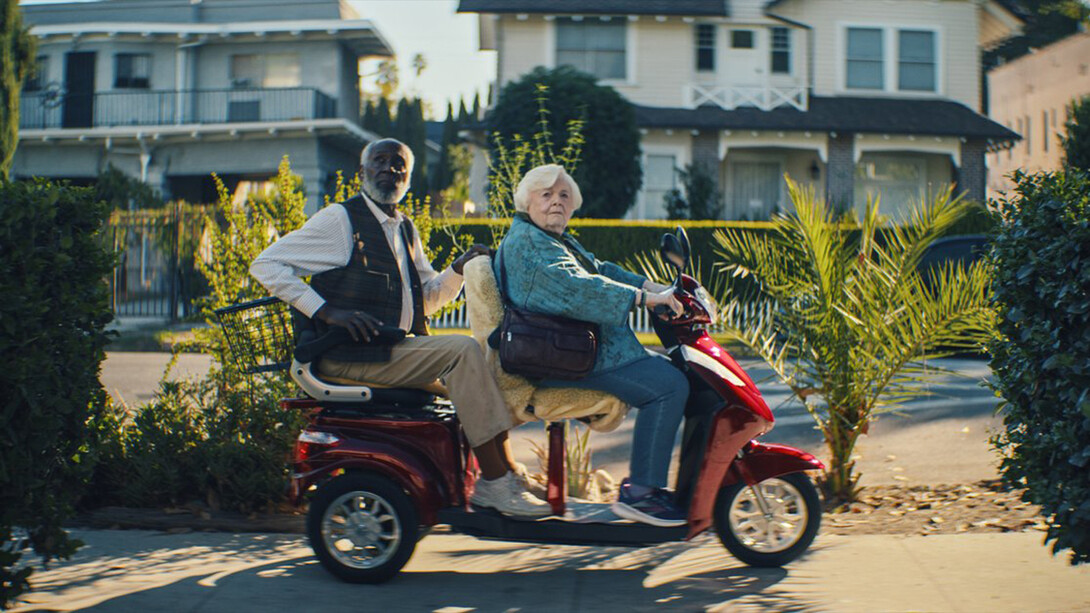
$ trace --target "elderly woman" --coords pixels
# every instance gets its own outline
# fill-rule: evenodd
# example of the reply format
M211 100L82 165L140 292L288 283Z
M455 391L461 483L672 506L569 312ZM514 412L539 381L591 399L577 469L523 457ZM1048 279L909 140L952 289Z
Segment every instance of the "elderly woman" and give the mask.
M540 386L594 389L610 393L638 409L630 461L630 477L623 481L613 510L618 516L659 526L676 526L685 524L685 514L679 510L671 493L665 490L670 459L689 390L687 378L663 357L644 350L628 323L628 314L636 308L665 305L677 313L682 309L671 287L657 284L614 264L597 260L566 232L567 223L583 201L578 187L562 166L544 165L527 172L513 196L517 213L493 263L497 279L501 279L500 266L506 267L508 299L514 304L526 309L600 324L599 354L591 375L576 381L543 380Z

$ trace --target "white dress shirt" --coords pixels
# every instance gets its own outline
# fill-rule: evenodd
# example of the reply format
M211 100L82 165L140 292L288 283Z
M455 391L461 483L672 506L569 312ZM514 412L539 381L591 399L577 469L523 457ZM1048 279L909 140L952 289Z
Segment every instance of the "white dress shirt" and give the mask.
M339 205L330 205L314 214L302 227L288 234L268 247L250 264L250 273L271 293L311 317L325 304L325 300L300 278L320 273L347 265L353 252L351 223L346 209ZM411 254L407 254L398 226L406 218L400 210L392 217L387 215L364 195L364 201L380 223L399 267L402 280L402 306L399 327L407 331L411 330L413 315L413 301L409 278L409 266L414 265L420 277L425 314L430 315L457 296L462 286L462 277L449 268L438 274L424 255L419 234L413 226Z

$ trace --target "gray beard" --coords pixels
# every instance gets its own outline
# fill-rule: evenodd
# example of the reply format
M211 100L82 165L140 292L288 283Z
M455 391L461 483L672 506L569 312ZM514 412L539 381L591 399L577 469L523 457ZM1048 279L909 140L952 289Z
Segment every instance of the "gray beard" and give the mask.
M365 194L373 200L376 204L389 205L396 205L404 197L408 190L408 185L403 189L394 188L392 189L384 189L365 178L362 182L362 187Z

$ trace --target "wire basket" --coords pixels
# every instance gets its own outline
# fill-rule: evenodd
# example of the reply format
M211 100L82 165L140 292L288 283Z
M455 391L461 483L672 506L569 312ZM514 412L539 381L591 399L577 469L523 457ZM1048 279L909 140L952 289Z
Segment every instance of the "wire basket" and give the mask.
M276 372L285 370L290 366L293 347L293 331L289 306L278 298L268 297L214 310L223 330L230 350L241 372L247 374Z

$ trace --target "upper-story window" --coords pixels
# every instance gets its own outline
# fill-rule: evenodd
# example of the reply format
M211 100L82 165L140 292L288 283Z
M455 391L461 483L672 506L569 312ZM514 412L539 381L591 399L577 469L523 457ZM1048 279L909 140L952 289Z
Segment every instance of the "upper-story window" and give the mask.
M711 24L697 24L695 31L696 57L696 65L695 67L697 71L714 71L715 67L716 27Z
M771 34L772 43L771 48L771 70L773 74L790 74L791 70L791 32L789 28L783 27L771 27Z
M731 33L731 47L737 49L751 49L755 47L754 36L754 32L751 30L733 30Z
M898 46L899 50L898 82L900 90L915 91L935 91L936 71L935 33L931 31L911 30L900 30L898 34L899 42Z
M49 71L49 56L41 55L35 59L35 67L33 73L29 75L23 87L23 91L28 92L34 92L43 90L48 81Z
M577 21L570 18L557 18L555 22L556 26L556 65L568 65L601 79L622 80L626 78L626 52L627 22L622 19Z
M120 53L115 55L115 70L114 89L148 89L150 85L151 63L151 54Z
M899 29L887 27L848 27L846 33L846 71L845 86L849 89L881 90L911 92L938 92L938 65L937 36L935 31L916 29Z
M231 87L236 88L248 88L263 87L267 88L288 87L298 87L301 83L301 71L298 53L260 55L252 54L237 54L231 56L230 75Z
M883 30L875 28L848 28L847 60L847 87L854 89L884 89L884 52Z

